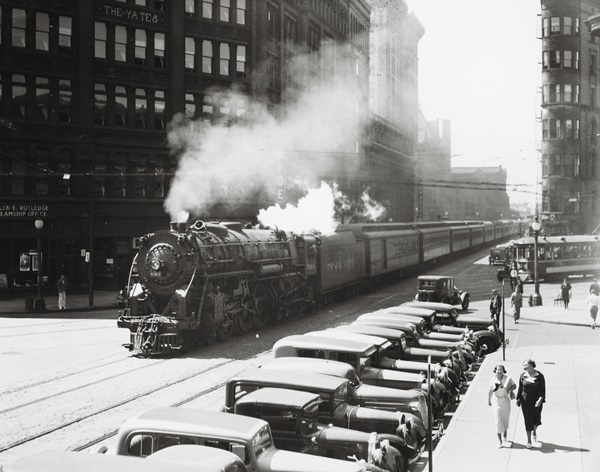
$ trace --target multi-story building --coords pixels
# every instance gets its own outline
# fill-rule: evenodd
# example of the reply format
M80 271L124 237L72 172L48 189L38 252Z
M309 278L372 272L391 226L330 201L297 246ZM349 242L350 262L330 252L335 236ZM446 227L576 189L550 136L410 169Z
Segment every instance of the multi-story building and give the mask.
M166 143L169 123L195 120L226 123L244 119L244 104L217 101L209 90L230 89L268 102L274 114L279 112L286 80L284 64L294 45L316 52L325 39L351 42L361 63L356 65L359 86L367 87L369 7L364 0L169 0L0 0L0 221L0 274L6 274L9 282L34 283L37 276L36 258L29 257L39 235L42 247L42 273L51 285L64 272L75 286L88 283L89 288L117 288L125 283L139 235L168 227L169 217L162 206L173 182L178 157ZM256 216L257 201L246 201L231 218ZM44 221L42 230L36 230L35 219ZM364 176L369 168L363 158ZM326 56L321 64L330 66Z
M542 124L541 150L542 154L542 219L549 224L558 225L573 233L586 233L594 230L600 222L600 104L599 100L600 74L599 64L600 46L597 11L600 7L600 2L596 0L541 0L542 88L541 118ZM586 22L591 28L585 28Z

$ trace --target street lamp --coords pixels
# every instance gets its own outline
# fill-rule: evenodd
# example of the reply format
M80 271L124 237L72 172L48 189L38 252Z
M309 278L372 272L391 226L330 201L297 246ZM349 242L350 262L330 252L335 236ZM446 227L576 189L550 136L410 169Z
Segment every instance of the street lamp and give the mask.
M35 220L34 224L37 231L37 272L38 270L37 279L38 279L37 286L37 297L35 301L35 311L45 311L45 301L42 294L42 280L43 282L42 272L41 232L44 225L44 220Z
M538 238L541 226L539 222L538 217L535 217L531 225L534 235L534 273L535 291L533 295L532 302L532 306L542 306L542 300L541 296L539 292L539 284L538 261Z

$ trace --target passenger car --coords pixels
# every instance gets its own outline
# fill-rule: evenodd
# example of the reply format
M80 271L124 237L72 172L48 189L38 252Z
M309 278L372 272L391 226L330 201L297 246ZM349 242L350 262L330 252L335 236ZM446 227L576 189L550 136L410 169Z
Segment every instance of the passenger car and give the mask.
M427 275L418 277L418 291L413 300L427 302L437 302L446 303L452 305L461 305L463 310L467 310L470 303L470 297L469 293L457 289L455 285L455 278L446 276Z
M222 472L222 470L200 463L193 467L180 464L174 464L167 461L147 460L141 458L116 456L108 456L68 451L49 451L22 458L0 466L1 472L88 472L97 471L124 472ZM231 472L242 472L246 469L235 470Z
M274 446L269 424L263 420L218 412L182 408L164 407L150 410L123 422L118 432L114 449L99 448L97 452L105 452L125 456L148 456L162 449L180 444L196 444L228 450L239 456L249 472L257 472L286 471L285 464L294 464L294 470L312 472L327 470L343 472L365 472L365 467L361 464L281 450Z
M473 335L477 337L480 343L479 348L480 353L484 355L495 351L501 346L503 338L503 334L501 330L493 326L489 318L480 318L469 315L459 315L454 306L448 304L432 302L417 302L413 301L401 304L400 307L413 307L430 309L435 310L434 326L432 329L443 332L449 332L446 330L452 330L452 332L458 332L466 328L474 331Z
M251 368L227 380L225 387L225 400L224 411L233 412L239 399L250 392L264 388L281 388L316 393L320 396L319 413L323 422L346 428L367 432L375 431L381 435L389 435L390 443L399 449L404 454L407 461L412 461L419 457L422 450L420 446L424 445L424 437L417 433L426 431L421 421L412 414L400 414L396 411L381 410L361 406L360 399L355 397L350 382L346 379L320 374L297 372L290 376L290 369L280 370L268 370L261 368ZM395 390L386 388L390 391L390 398Z
M236 401L234 413L263 419L270 424L276 448L344 460L352 457L365 462L368 470L381 472L384 468L392 472L405 472L407 468L406 462L401 452L389 444L389 440L372 433L343 428L319 422L319 406L322 401L319 394L300 391L275 388L263 388L244 395Z

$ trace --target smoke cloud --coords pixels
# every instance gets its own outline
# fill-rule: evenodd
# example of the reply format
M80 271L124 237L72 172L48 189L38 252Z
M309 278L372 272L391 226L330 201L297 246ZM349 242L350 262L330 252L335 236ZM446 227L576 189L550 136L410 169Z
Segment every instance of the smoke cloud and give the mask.
M330 209L331 187L328 193L320 183L322 176L337 176L348 165L347 158L356 160L358 149L357 143L361 136L367 110L363 87L359 87L357 60L351 48L337 44L325 44L318 54L298 54L290 63L289 69L281 75L293 77L293 82L284 92L283 116L276 118L263 103L231 90L214 90L210 95L211 102L236 110L244 110L244 120L224 122L199 120L195 122L173 121L169 135L170 147L181 155L180 161L164 206L173 221L185 211L195 216L211 216L210 211L214 205L228 206L235 215L235 205L260 200L266 208L277 202L276 191L282 163L288 181L301 179L307 184L300 194L308 194L311 186L315 187L313 195L294 206L288 205L299 221L302 208L311 207L314 196L321 199L321 209L333 220ZM282 229L289 229L293 222L283 215L288 208L261 213L261 217ZM311 213L309 227L317 226L315 213ZM291 225L286 226L274 217L275 213Z

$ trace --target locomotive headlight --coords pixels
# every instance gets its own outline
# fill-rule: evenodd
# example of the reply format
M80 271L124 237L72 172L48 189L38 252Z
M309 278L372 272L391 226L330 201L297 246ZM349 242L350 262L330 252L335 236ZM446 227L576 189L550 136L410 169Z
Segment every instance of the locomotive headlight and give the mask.
M162 265L161 261L158 259L155 258L150 261L150 268L155 271L161 270L160 269Z

